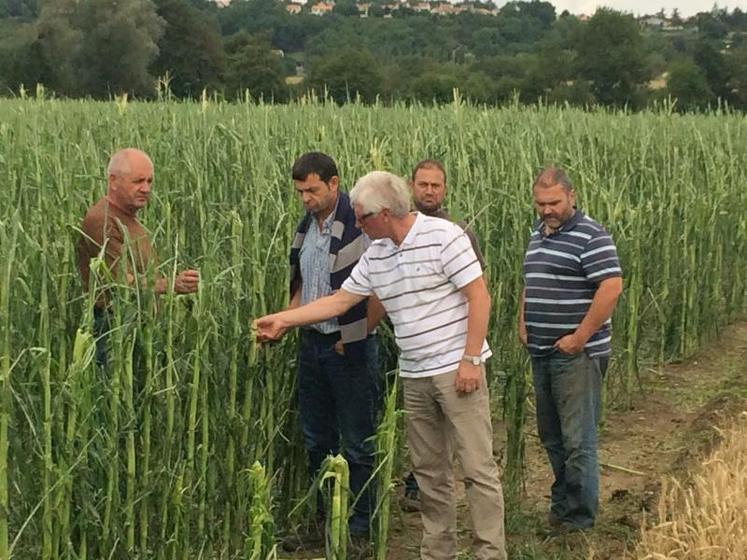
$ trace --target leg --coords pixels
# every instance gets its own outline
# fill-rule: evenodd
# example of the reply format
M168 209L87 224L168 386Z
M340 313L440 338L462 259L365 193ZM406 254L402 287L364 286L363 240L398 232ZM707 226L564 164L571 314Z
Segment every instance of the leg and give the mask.
M564 448L560 420L557 410L552 388L552 371L549 357L532 358L533 382L535 392L537 428L541 443L545 449L553 471L555 479L551 487L551 499L550 514L557 519L564 518L567 506L566 501L566 485L565 474L566 452Z
M599 471L597 453L597 426L602 378L598 361L589 357L584 353L571 356L561 356L553 357L553 371L552 386L563 436L563 446L566 452L565 472L566 508L564 519L578 527L585 528L593 525L598 506L599 480Z
M445 418L433 395L433 378L412 379L404 378L403 383L408 445L414 473L419 486L421 498L421 517L423 525L423 535L421 545L421 560L453 560L456 556L456 510L453 491L453 477L451 459L448 450Z
M474 537L474 558L478 560L504 560L506 556L505 547L503 494L497 465L494 459L492 441L493 435L490 414L489 394L483 367L480 389L471 393L457 393L455 385L456 372L439 375L434 377L438 398L447 420L451 443L464 472L464 482L472 520Z
M302 333L298 356L298 372L299 419L309 462L309 479L314 480L325 457L338 452L339 439L331 390L328 380L321 367L319 357L320 349L313 339ZM323 514L323 504L321 499L318 499L318 514Z
M342 450L350 469L350 488L353 498L353 511L349 523L351 535L368 535L375 486L372 477L375 454L375 437L379 408L380 379L377 336L367 338L364 360L351 360L338 354L332 348L323 354L322 364L328 373L337 415L337 422L342 438Z

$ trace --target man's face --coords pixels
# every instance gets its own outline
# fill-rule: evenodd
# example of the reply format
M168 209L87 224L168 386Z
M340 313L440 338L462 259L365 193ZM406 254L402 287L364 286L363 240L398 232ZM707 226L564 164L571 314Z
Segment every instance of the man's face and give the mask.
M433 213L441 208L446 194L446 187L444 175L438 168L422 168L418 169L412 182L412 187L414 203L418 210L424 213Z
M567 190L561 185L555 185L551 187L534 187L533 192L534 204L536 211L547 227L552 230L556 230L562 226L574 213L575 191L571 190Z
M149 200L153 178L153 166L147 158L139 155L132 155L129 161L129 171L109 175L109 194L115 204L125 210L134 214L146 206Z
M316 173L311 173L302 181L294 180L295 188L297 194L301 200L306 211L315 214L333 210L337 199L337 195L339 180L338 176L333 176L328 182L324 182Z
M362 230L371 240L380 239L388 237L389 233L386 228L387 223L383 216L389 211L385 209L380 212L373 213L364 211L360 205L357 204L353 206L356 219L356 226Z

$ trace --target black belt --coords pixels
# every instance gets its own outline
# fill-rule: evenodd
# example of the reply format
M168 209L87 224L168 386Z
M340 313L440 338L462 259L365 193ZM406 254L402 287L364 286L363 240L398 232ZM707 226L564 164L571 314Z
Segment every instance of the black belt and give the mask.
M332 345L339 341L341 337L340 330L329 334L322 333L312 328L303 328L301 330L302 336L316 343Z

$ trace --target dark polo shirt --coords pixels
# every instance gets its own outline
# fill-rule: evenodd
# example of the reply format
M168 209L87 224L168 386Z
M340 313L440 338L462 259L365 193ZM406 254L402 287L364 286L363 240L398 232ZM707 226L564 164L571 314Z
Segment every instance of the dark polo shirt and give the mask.
M533 229L525 256L523 267L526 292L523 311L527 332L528 350L532 356L546 356L554 352L554 343L560 338L575 331L582 321L589 309L599 284L607 278L620 277L622 273L614 242L606 230L598 223L577 209L575 214L552 235L545 235L544 223L540 221ZM609 320L586 342L585 351L591 357L607 356L610 352L610 322Z

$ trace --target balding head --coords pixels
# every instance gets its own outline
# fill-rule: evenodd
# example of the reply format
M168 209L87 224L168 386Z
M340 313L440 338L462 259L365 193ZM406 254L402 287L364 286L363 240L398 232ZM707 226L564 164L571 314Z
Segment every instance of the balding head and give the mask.
M110 201L127 212L133 215L147 204L153 179L153 165L148 155L139 149L131 148L125 148L115 153L111 158L107 169L108 179L108 191L107 196Z
M131 172L133 164L143 163L147 163L152 169L153 165L149 156L141 150L134 148L124 148L112 155L107 168L107 176L121 176Z
M544 168L539 172L534 181L533 187L550 188L560 184L568 193L573 190L572 183L563 169L556 167L550 166Z

